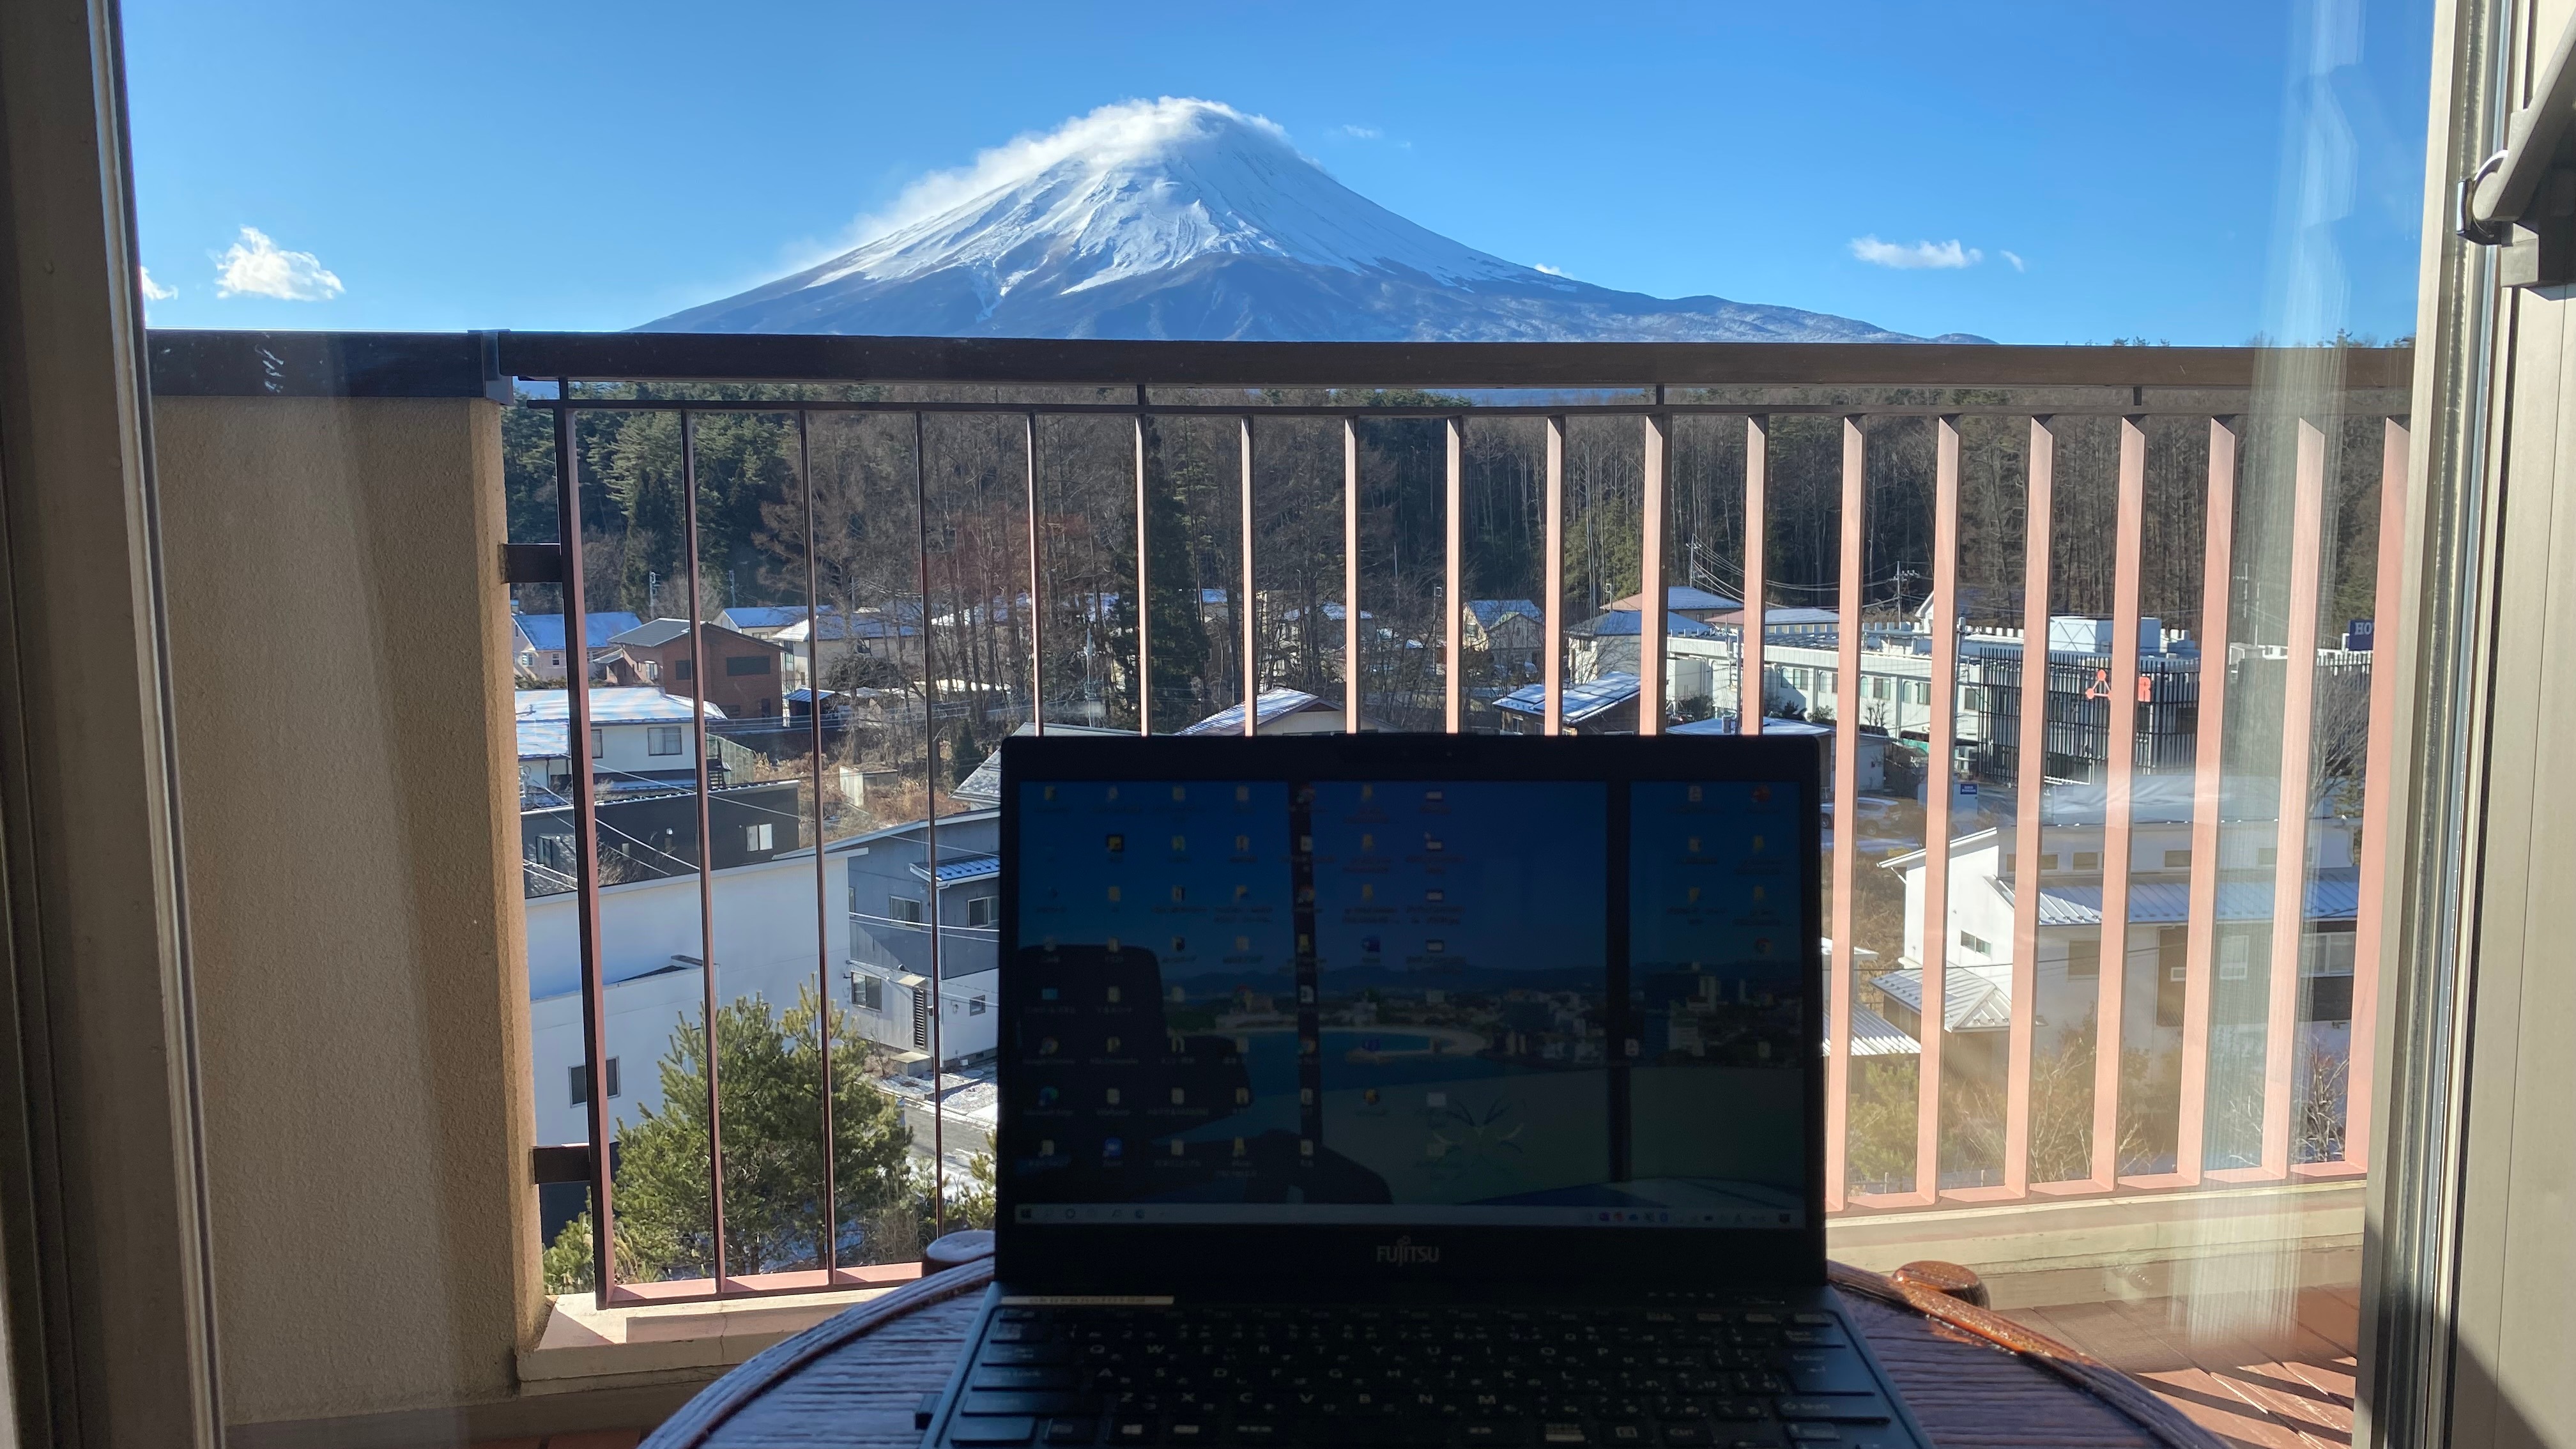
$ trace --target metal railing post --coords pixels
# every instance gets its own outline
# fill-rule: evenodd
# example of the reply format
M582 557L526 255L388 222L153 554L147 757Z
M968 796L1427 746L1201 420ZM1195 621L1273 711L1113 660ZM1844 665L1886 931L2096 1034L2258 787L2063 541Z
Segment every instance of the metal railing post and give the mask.
M717 966L713 949L712 866L710 736L707 727L707 663L703 630L696 484L694 462L695 414L685 409L680 413L683 533L695 759L698 893L700 913L701 966L713 1262L717 1291L722 1294L728 1273L724 1206L717 985Z
M1032 733L1043 737L1045 726L1044 665L1040 510L1038 500L1037 414L1033 411L1024 414L1024 456L1026 467L1026 530L1028 595L1024 607L1029 633L1031 725Z
M2033 1066L2037 1008L2039 931L2045 815L2050 653L2050 590L2055 434L2050 418L2031 419L2026 491L2022 641L2017 728L2013 888L2014 926L2004 1154L2005 1186L2016 1196L2029 1188Z
M1344 617L1343 622L1344 732L1356 733L1362 729L1361 676L1363 637L1361 622L1361 572L1359 458L1355 417L1342 418L1343 466Z
M2206 493L2192 825L2192 857L2186 923L2186 954L2175 1174L2178 1185L2198 1185L2206 1169L2207 1092L2217 956L2217 895L2224 838L2225 770L2223 742L2229 721L2233 540L2240 433L2228 419L2211 418Z
M1917 1134L1916 1194L1926 1204L1940 1196L1941 1079L1946 1045L1947 957L1953 934L1950 924L1951 829L1958 666L1957 551L1961 451L1955 418L1943 417L1937 423L1930 676L1925 807L1926 866L1921 949L1923 977ZM1836 733L1839 767L1846 780L1857 774L1857 720L1853 712L1838 707ZM1862 556L1847 544L1844 586L1857 627ZM1861 471L1859 419L1846 419L1846 466L1855 476ZM1847 643L1842 687L1858 697L1859 640ZM1859 835L1856 813L1837 811L1837 863L1840 867L1845 839ZM1846 508L1860 506L1859 488L1847 490Z
M827 819L824 790L824 695L822 683L816 492L812 472L808 413L796 414L799 479L803 490L809 710L809 738L814 814L811 844L815 864L818 994L817 1028L820 1051L820 1121L823 1181L823 1208L818 1260L828 1285L837 1269L837 1176L832 1027L835 1008L827 863ZM846 636L850 621L843 615L841 626Z
M1650 412L1643 417L1642 537L1641 542L1637 731L1642 737L1661 734L1667 707L1665 649L1667 629L1667 598L1663 557L1669 496L1670 417ZM1658 405L1663 400L1657 388Z
M1258 734L1257 704L1260 691L1260 671L1257 647L1255 572L1254 475L1254 420L1247 414L1240 419L1240 446L1241 476L1240 505L1241 589L1239 631L1242 644L1242 693L1244 712L1242 734L1248 738Z
M1444 484L1444 721L1446 733L1457 734L1463 729L1462 635L1466 611L1462 582L1462 540L1463 452L1462 420L1453 416L1443 422L1446 448Z
M2301 418L2297 436L2279 784L2263 1094L2261 1170L2264 1179L2286 1178L2291 1169L2300 972L2306 917L2313 716L2323 545L2326 439L2316 423Z
M598 889L600 879L588 685L587 612L578 469L577 413L559 405L555 414L558 525L563 555L562 596L567 697L567 751L572 774L576 906L586 1083L586 1122L591 1155L589 1179L592 1214L592 1259L596 1307L607 1308L615 1292L612 1120L608 1103L605 1028L607 1016ZM569 402L573 393L570 378L558 378L558 401Z
M2145 435L2136 418L2120 420L2114 563L2113 632L2107 688L2106 787L2099 938L2090 1177L2105 1191L2118 1185L2119 1094L2123 1047L2133 846L2132 832L2137 690L2139 675L2141 612L2139 601L2144 520Z
M1139 735L1152 735L1151 625L1150 620L1150 502L1147 479L1146 412L1146 389L1139 384L1133 428L1136 514L1136 570L1134 606L1137 625L1137 667L1136 680Z
M2384 922L2378 894L2387 884L2389 835L2394 827L2392 803L2399 682L2396 669L2384 667L2381 640L2395 640L2397 618L2403 606L2404 540L2410 441L2407 425L2393 417L2384 424L2377 544L2368 736L2363 782L2362 839L2357 875L2359 884L2345 1097L2344 1164L2357 1171L2368 1168L2379 1000L2378 989Z

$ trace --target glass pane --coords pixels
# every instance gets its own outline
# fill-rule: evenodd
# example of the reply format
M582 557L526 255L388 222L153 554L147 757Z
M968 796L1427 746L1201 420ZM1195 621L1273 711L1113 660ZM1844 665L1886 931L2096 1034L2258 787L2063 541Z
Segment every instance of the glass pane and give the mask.
M1364 728L1437 732L1445 727L1444 641L1441 592L1445 582L1445 431L1440 419L1407 418L1360 422L1360 607L1368 617L1362 626L1361 705ZM1431 395L1385 398L1389 402L1429 404Z
M1133 731L1137 726L1135 420L1126 418L1043 416L1038 419L1041 598L1037 608L1043 624L1044 716L1049 723Z
M1146 537L1148 556L1151 728L1157 733L1179 732L1233 706L1238 730L1244 683L1239 610L1241 590L1241 423L1231 418L1155 417L1147 422L1148 507Z
M1567 418L1564 471L1563 583L1565 728L1568 733L1634 733L1637 727L1638 615L1633 597L1639 588L1642 539L1642 437L1635 417L1579 416Z
M1469 419L1462 442L1462 578L1466 601L1462 620L1463 728L1470 732L1536 732L1543 713L1542 651L1545 641L1546 513L1545 422L1540 418Z
M1255 455L1254 506L1254 566L1257 682L1262 692L1294 691L1310 698L1320 712L1337 714L1342 707L1341 661L1344 650L1343 429L1338 419L1304 418L1267 419L1260 426Z
M1667 586L1665 653L1668 721L1714 731L1733 732L1737 661L1734 614L1742 608L1745 422L1735 416L1682 414L1671 420L1664 570Z

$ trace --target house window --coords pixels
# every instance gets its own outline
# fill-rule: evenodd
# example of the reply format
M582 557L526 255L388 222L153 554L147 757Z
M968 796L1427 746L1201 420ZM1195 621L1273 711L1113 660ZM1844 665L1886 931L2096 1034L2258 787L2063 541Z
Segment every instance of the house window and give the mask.
M648 754L656 756L678 755L682 752L682 730L676 726L656 726L648 728Z
M589 1099L588 1066L586 1062L569 1067L570 1089L570 1103L574 1106L585 1106ZM621 1095L620 1059L612 1057L606 1060L605 1067L607 1094L613 1100Z
M986 1014L988 1008L987 997L980 995L970 998L968 1005L968 1015L973 1016L978 1016Z
M2078 851L2073 854L2073 870L2080 872L2097 871L2101 869L2100 852L2090 852Z
M688 681L694 679L694 661L688 657L674 661L673 676L675 680Z
M774 849L774 823L764 822L743 827L745 835L745 849L752 851L765 851Z
M2101 942L2097 939L2071 941L2069 945L2066 974L2069 979L2098 979L2100 972Z
M606 754L604 730L595 728L590 731L591 739L591 753L594 760L602 757Z
M1991 954L1991 945L1987 939L1963 930L1958 933L1958 940L1961 947L1972 952L1980 954Z
M2245 981L2249 973L2249 943L2243 935L2230 935L2222 939L2218 977L2222 981Z
M967 925L971 927L991 927L998 923L998 896L975 896L967 900Z
M2255 854L2258 867L2273 867L2277 865L2278 857L2277 847L2266 846L2257 848Z
M926 923L926 914L923 901L913 898L896 896L889 899L889 917L899 923L919 925Z
M756 676L767 675L773 672L774 655L763 654L759 655L736 655L725 657L725 673L729 676Z
M883 999L884 980L880 977L854 972L851 977L851 1000L853 1004L871 1012L882 1012L884 1008Z
M1984 707L1982 690L1976 686L1961 686L1960 693L1960 709L1970 712L1980 712Z
M2192 851L2188 848L2181 849L2168 849L2163 852L2164 867L2169 870L2188 870L2192 862Z
M643 676L649 682L659 682L661 675L661 668L658 661L646 660L643 664Z

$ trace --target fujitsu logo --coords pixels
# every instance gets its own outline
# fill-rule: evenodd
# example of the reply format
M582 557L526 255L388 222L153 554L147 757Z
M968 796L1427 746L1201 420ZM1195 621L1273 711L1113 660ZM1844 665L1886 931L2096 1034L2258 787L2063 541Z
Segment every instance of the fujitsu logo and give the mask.
M1436 1246L1414 1245L1408 1235L1400 1237L1391 1245L1382 1245L1376 1248L1376 1262L1399 1266L1437 1263L1442 1250Z

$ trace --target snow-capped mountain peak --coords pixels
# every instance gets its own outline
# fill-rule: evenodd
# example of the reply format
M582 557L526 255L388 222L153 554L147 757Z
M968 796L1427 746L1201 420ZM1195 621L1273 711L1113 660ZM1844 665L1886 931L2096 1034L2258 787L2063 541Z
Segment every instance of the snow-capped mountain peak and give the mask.
M1026 136L911 186L858 247L793 276L647 324L645 330L899 335L1304 340L1916 340L1840 317L1706 297L1668 300L1605 289L1478 251L1417 225L1351 190L1298 150L1278 124L1210 100L1167 98L1107 105L1044 135Z
M807 274L806 287L825 287L855 276L883 283L960 266L987 274L998 297L1040 270L1054 271L1068 294L1217 254L1266 257L1353 272L1396 269L1450 285L1528 275L1531 270L1462 246L1392 213L1345 187L1294 147L1278 125L1211 101L1166 98L1104 107L1052 136L1011 148L931 195L990 180L990 188L898 228Z

